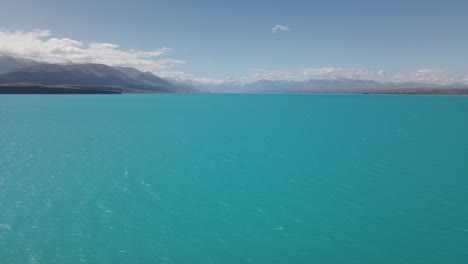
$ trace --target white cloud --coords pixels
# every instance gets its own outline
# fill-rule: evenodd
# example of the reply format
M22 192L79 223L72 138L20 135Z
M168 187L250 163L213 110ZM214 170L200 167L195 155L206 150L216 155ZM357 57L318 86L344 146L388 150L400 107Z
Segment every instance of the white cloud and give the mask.
M373 80L383 82L417 82L442 84L463 83L468 84L468 74L442 70L434 70L424 69L410 72L381 70L375 71L351 68L336 68L332 67L324 68L288 69L281 70L261 69L251 69L249 75L234 80L230 78L224 79L196 76L192 74L173 70L172 68L186 61L167 57L171 49L166 47L154 50L124 50L118 45L111 43L93 42L87 43L67 38L54 38L49 30L21 31L0 31L0 55L8 55L53 63L100 63L115 66L131 66L143 71L150 71L158 75L184 81L191 81L202 84L223 84L235 81L244 83L259 80L285 80L298 81L312 79L332 79L341 78L365 80ZM280 24L272 28L272 33L291 30Z
M286 26L280 25L275 25L272 29L272 33L276 33L282 31L290 31L290 28Z
M284 80L301 81L311 79L332 79L343 78L359 80L372 80L382 82L414 82L438 84L444 84L463 83L468 84L468 74L453 72L445 70L431 70L425 69L408 72L386 71L381 70L377 71L372 71L363 69L345 68L337 68L329 67L327 68L311 68L292 70L279 70L257 69L251 69L251 74L248 79L255 80Z
M118 45L110 43L101 43L95 42L87 44L79 41L66 38L54 38L49 30L36 30L34 31L16 31L12 32L6 31L0 31L0 55L7 55L37 60L52 63L100 63L115 66L130 66L145 71L156 71L165 70L180 64L185 63L185 61L172 58L157 58L168 53L172 50L166 47L151 51L135 50L127 50L121 49Z

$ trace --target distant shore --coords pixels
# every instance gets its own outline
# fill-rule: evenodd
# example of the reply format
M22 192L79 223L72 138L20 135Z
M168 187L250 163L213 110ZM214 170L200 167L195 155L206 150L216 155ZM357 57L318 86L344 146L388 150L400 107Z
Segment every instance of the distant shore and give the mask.
M397 88L393 89L354 89L350 90L338 89L320 90L312 91L295 91L292 93L302 93L306 94L315 93L330 93L337 94L335 93L344 94L401 94L405 94L412 95L410 94L419 95L417 94L424 95L468 95L468 89L464 88L442 88L438 89L432 88L408 88L406 89Z
M0 94L109 94L146 93L163 93L165 92L160 92L138 89L116 86L88 86L66 85L60 85L50 86L27 84L23 85L19 84L13 85L0 85ZM342 89L330 89L306 91L297 91L285 92L285 94L289 93L302 94L315 94L319 93L324 94L397 94L420 95L468 95L468 89L458 89L454 88L452 89L446 88L442 89L426 88L410 88L406 89L352 89L348 90Z
M113 94L136 93L157 93L151 91L139 89L134 89L122 87L114 86L90 86L60 85L54 86L32 85L0 85L0 94Z

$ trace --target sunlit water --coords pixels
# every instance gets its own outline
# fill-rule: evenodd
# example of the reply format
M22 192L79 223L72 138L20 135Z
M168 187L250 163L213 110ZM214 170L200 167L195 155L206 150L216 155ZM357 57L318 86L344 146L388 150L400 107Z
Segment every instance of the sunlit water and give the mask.
M187 94L170 95L0 96L0 263L341 263L468 263L468 97L458 96L286 95L218 95Z

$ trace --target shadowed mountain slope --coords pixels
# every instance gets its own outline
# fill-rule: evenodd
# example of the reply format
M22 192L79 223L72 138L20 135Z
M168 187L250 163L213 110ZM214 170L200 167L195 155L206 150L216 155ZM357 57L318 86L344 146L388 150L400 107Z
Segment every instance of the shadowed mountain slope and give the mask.
M22 58L18 58L10 56L0 56L0 74L19 69L32 66L41 64L42 63L36 61Z

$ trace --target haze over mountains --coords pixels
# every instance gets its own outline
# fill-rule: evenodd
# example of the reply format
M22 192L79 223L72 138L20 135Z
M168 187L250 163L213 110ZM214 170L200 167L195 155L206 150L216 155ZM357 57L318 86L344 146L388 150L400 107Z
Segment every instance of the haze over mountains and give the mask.
M431 84L412 82L397 83L391 82L379 82L371 80L360 80L341 78L336 79L313 79L306 81L284 81L280 80L276 81L266 80L262 80L251 83L240 83L236 82L226 83L220 85L204 86L208 91L215 92L246 93L335 93L467 93L468 85L464 84L457 84L445 85Z
M341 79L330 79L322 80L314 79L306 81L277 81L261 80L248 83L244 83L237 81L228 81L218 84L205 84L183 80L165 79L148 72L143 72L131 67L113 67L102 64L58 64L42 63L37 61L7 56L0 56L0 93L156 93L191 92L240 93L423 93L446 94L468 94L468 85L464 84L441 85L410 82L403 83L381 82L367 80Z

